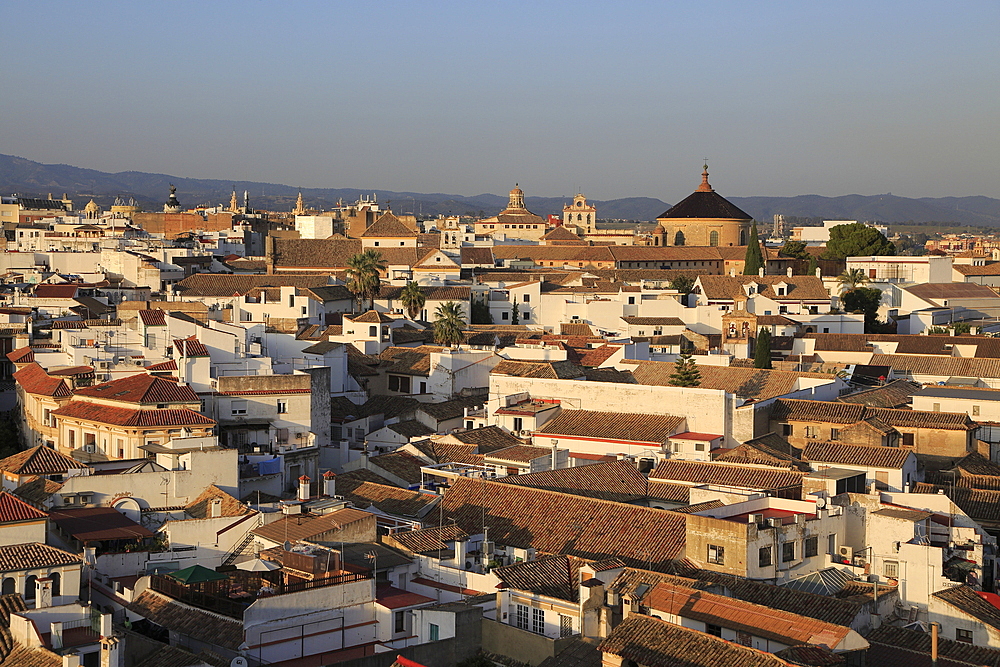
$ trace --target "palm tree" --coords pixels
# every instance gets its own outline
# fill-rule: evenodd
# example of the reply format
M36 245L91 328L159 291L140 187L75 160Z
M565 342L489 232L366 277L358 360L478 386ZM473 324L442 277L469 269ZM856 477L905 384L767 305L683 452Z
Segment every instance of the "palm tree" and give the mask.
M870 282L869 278L867 277L862 269L850 269L845 271L837 277L841 292L845 292L853 290Z
M426 303L426 296L415 281L409 281L401 292L399 297L400 301L406 310L410 319L416 319Z
M460 345L464 338L464 328L465 324L461 306L452 301L439 305L436 311L436 319L433 324L435 341L441 345L452 346Z
M364 302L367 298L371 303L371 308L374 308L374 299L378 294L381 288L381 271L385 271L387 267L380 253L371 248L351 257L348 261L347 275L348 279L347 287L354 294L360 308L364 308Z

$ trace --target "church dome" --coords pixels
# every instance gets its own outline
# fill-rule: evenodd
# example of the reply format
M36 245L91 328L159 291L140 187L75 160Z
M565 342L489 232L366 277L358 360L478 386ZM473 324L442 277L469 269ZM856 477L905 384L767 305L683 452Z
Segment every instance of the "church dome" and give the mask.
M92 198L84 209L86 213L94 213L99 212L100 208Z
M707 164L702 174L702 182L694 192L659 216L658 219L680 218L685 219L715 219L749 221L753 218L713 190L708 180Z

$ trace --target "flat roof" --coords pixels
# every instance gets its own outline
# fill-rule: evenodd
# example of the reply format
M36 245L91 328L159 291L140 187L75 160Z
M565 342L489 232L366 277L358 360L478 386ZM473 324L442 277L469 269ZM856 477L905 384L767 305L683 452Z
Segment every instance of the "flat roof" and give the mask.
M986 400L1000 400L1000 390L986 388L966 387L944 386L926 386L914 394L914 396Z
M866 473L862 471L830 467L806 473L804 477L809 478L832 479L836 480L849 478L859 476L864 476Z

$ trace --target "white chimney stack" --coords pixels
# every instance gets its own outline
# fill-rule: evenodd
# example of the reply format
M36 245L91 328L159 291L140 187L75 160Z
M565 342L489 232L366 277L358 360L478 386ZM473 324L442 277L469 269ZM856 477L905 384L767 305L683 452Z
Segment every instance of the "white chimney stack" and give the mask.
M336 493L336 475L331 469L323 473L324 490L324 494L329 497L335 497Z
M303 475L297 479L299 479L298 500L304 502L309 500L310 494L310 479L307 475Z
M52 606L52 580L46 577L35 579L35 609Z
M75 652L70 652L62 656L62 667L80 667L81 662L79 653Z
M53 621L50 625L50 645L53 650L57 650L63 648L63 623L59 621ZM77 657L77 665L79 665L79 657Z
M222 498L215 498L211 500L211 518L217 518L222 516Z
M101 667L121 667L121 643L119 639L115 637L105 637L101 642L101 652L100 663Z

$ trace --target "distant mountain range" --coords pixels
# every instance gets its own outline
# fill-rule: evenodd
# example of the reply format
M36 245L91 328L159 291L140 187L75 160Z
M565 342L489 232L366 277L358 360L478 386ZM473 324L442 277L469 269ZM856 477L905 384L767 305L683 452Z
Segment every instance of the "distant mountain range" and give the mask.
M212 179L195 179L133 171L110 173L64 165L48 165L13 156L0 154L0 194L28 196L60 196L65 192L74 200L91 199L107 208L117 196L134 197L146 210L159 210L168 195L170 183L177 186L179 199L184 206L227 204L234 186L242 200L244 190L249 191L251 206L262 209L292 210L299 188L280 184ZM770 222L775 214L797 217L883 221L988 226L1000 226L1000 199L984 197L907 198L887 195L825 197L814 195L787 197L729 197L731 201L759 221ZM390 203L393 210L400 213L493 215L506 206L507 196L484 194L469 197L439 193L435 194L342 188L303 188L302 192L307 206L320 209L333 207L339 200L350 203L376 192L381 203ZM671 205L656 198L634 197L604 201L594 201L600 218L648 221L663 213ZM528 197L525 205L536 214L561 213L566 197ZM86 202L76 201L80 208Z

